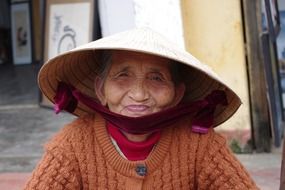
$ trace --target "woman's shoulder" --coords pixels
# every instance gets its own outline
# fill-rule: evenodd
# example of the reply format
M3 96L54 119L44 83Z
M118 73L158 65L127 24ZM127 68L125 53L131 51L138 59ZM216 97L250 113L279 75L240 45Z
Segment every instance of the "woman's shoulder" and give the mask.
M184 122L179 124L181 125L175 129L174 132L174 137L175 135L177 139L184 139L184 143L190 143L188 144L199 146L199 149L206 149L210 147L217 147L226 146L226 140L223 136L218 133L212 128L209 129L207 133L203 134L201 133L197 133L192 131L192 127L191 122L184 121Z
M194 135L199 135L200 137L200 141L204 142L204 140L206 144L216 146L222 146L226 145L226 139L212 128L210 128L206 134L201 134L193 132L191 133Z
M214 141L217 143L219 143L224 144L226 141L224 137L223 137L212 128L209 128L207 133L198 133L193 131L192 128L191 120L187 120L187 119L180 122L178 122L178 126L176 126L176 130L175 130L178 135L187 136L188 138L192 138L196 139L200 141Z
M59 135L75 135L82 132L90 130L92 126L94 119L94 115L87 115L85 116L76 118L76 119L66 125L60 130Z
M88 115L81 117L77 118L71 122L67 124L54 135L46 145L47 148L52 147L64 147L75 143L78 141L80 141L80 139L83 135L87 133L91 133L94 119L94 116L92 115Z
M187 125L185 125L181 126L174 130L174 137L175 139L171 142L174 142L174 144L179 143L179 144L175 145L181 147L179 148L188 147L189 151L185 151L192 155L194 152L196 159L197 157L198 162L204 159L205 156L209 156L214 155L221 150L223 150L228 149L226 139L218 133L212 128L208 130L208 132L204 134L196 133L191 130L191 124Z

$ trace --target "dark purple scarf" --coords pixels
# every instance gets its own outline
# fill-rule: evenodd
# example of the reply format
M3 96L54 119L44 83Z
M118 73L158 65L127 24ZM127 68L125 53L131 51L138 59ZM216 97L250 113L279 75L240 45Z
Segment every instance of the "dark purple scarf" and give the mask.
M151 133L152 132L158 131L173 124L183 117L189 116L193 117L192 128L192 132L203 133L207 133L209 128L213 126L214 114L217 105L221 105L225 106L228 105L225 92L221 90L215 90L204 99L189 103L185 104L181 104L172 108L163 111L148 115L140 117L129 117L117 114L112 112L107 108L103 106L92 98L88 96L83 94L73 87L62 82L61 81L58 85L56 96L54 97L55 103L55 112L58 113L62 110L65 110L71 113L77 108L78 101L82 103L98 113L99 113L109 122L120 129L128 133L137 134Z

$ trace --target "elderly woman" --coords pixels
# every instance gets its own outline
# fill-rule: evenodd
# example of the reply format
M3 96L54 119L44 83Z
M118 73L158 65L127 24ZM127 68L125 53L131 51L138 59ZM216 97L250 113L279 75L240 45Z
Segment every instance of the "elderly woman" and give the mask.
M42 91L55 105L56 113L65 110L80 117L65 127L46 145L46 152L26 186L26 189L170 189L257 189L255 184L242 166L227 147L225 139L214 132L213 128L225 121L237 110L240 104L240 98L228 87L208 68L188 53L179 49L158 34L148 29L135 29L87 44L50 60L44 65L39 74L39 84Z

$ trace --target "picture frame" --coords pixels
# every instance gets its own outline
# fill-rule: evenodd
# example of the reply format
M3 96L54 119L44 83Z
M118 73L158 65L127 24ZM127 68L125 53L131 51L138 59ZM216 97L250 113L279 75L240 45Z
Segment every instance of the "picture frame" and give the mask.
M96 17L94 17L96 6L96 0L46 0L45 2L44 31L43 63L52 58L60 54L79 46L89 42L96 38L97 32ZM41 93L40 100L40 105L50 107L51 105L50 101Z
M11 6L11 22L12 44L13 62L15 65L26 64L31 64L33 59L32 58L32 34L31 17L30 10L31 10L30 6L30 2L26 1L22 1L20 2L12 3Z
M45 18L44 57L44 62L56 56L57 55L83 44L90 42L93 38L93 24L94 4L94 0L46 0L45 11Z

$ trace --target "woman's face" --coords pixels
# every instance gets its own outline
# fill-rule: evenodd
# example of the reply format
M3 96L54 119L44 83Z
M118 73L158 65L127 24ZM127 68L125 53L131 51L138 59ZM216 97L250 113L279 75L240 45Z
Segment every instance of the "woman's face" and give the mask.
M112 112L131 117L138 117L154 113L174 106L180 102L184 94L185 88L184 84L175 85L172 79L169 60L150 55L132 52L122 51L120 52L114 52L112 55L112 59L110 68L104 81L98 77L95 82L96 95L103 105L107 105Z

